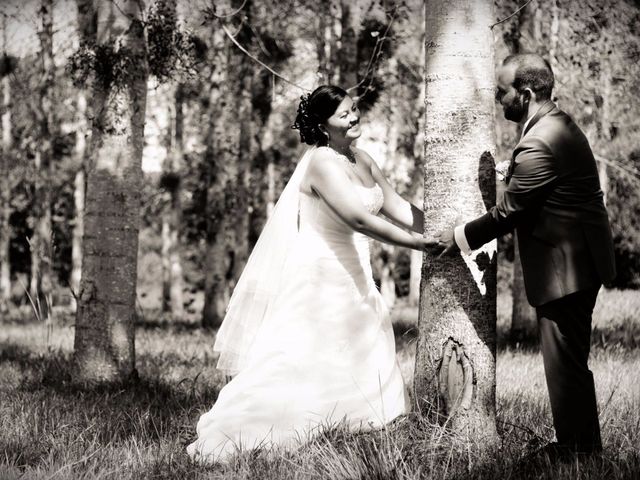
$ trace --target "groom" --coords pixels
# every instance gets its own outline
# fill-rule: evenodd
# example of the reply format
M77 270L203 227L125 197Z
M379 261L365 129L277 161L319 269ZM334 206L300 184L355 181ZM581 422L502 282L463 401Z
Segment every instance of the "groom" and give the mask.
M530 304L536 308L546 377L557 441L542 449L552 457L570 457L572 453L595 454L602 449L593 376L587 364L590 345L591 317L600 285L611 283L615 275L612 239L595 160L585 135L569 116L557 108L551 100L554 77L548 62L536 54L519 54L507 57L497 72L496 101L502 105L505 118L514 122L524 121L521 138L514 150L506 180L508 184L502 200L484 215L454 229L442 232L440 239L445 254L451 255L460 250L467 253L512 230L516 229L527 297Z

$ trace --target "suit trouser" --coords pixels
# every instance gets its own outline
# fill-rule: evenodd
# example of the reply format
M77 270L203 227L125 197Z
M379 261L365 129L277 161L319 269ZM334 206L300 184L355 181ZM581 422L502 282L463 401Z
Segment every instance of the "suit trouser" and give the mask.
M595 391L593 376L587 365L590 345L592 313L600 286L577 292L547 303L536 308L541 340L541 347L557 442L579 452L589 452L601 450L601 442Z

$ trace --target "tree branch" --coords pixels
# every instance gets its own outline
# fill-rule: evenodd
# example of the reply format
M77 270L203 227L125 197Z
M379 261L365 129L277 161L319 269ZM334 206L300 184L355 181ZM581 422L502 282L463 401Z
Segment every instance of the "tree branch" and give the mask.
M488 28L492 29L496 26L500 24L505 22L514 16L528 5L528 4L532 2L534 0L528 0L525 4L520 7L510 15L507 17L489 26L491 27Z
M309 92L309 90L289 80L267 65L258 59L246 50L234 37L229 31L226 26L223 25L222 27L225 33L234 44L245 54L254 61L273 74L287 83L300 89L306 92Z

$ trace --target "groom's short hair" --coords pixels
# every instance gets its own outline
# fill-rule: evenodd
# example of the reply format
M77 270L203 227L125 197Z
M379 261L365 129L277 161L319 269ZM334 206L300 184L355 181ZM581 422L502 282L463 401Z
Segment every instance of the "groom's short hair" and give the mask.
M503 66L506 66L515 64L516 67L513 85L516 90L521 91L526 88L529 88L535 92L538 100L550 100L554 84L554 74L548 61L539 55L532 53L521 53L508 56L503 61Z

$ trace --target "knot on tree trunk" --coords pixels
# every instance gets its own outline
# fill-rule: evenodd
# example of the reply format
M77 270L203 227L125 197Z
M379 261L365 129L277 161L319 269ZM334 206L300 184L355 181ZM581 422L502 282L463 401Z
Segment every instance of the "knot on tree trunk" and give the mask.
M450 337L443 345L443 352L438 374L438 390L443 409L443 413L448 417L454 414L460 408L467 410L471 405L473 390L473 367L469 359L464 350L464 346L460 343Z

